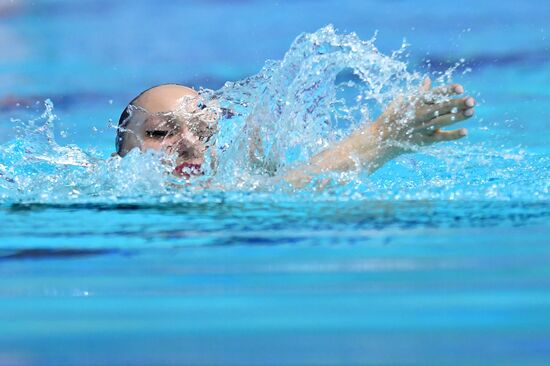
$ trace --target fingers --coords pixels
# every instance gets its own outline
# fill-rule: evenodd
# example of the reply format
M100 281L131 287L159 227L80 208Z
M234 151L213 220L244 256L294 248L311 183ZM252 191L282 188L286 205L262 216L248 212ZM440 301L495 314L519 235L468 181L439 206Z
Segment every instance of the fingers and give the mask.
M428 77L426 77L423 81L420 87L420 92L429 92L432 84L431 79Z
M452 84L438 87L431 90L432 82L430 78L426 77L422 82L419 88L419 92L422 94L426 94L425 97L425 101L428 103L433 103L434 97L441 96L449 96L458 95L464 93L464 89L462 85L458 84Z
M451 113L455 113L469 109L473 108L475 105L475 100L471 97L465 97L463 98L459 98L435 104L422 107L419 108L417 114L418 117L421 122L430 120L435 117L437 118L446 114Z
M428 130L435 130L446 126L451 125L470 118L474 115L474 108L468 108L468 109L461 111L457 113L451 113L440 116L429 121L422 127Z
M464 93L464 88L459 84L453 84L439 87L435 88L430 91L429 88L424 90L424 83L421 89L421 93L424 93L424 97L420 99L426 104L435 104L439 98L443 98Z
M443 141L450 141L459 139L464 137L467 136L467 129L463 128L460 128L462 129L458 129L449 131L442 131L438 129L434 131L434 133L430 136L431 138L434 142Z
M435 88L432 90L432 94L437 95L445 95L443 96L458 95L464 93L464 89L462 85L458 84L451 84L453 85L448 85L440 87Z

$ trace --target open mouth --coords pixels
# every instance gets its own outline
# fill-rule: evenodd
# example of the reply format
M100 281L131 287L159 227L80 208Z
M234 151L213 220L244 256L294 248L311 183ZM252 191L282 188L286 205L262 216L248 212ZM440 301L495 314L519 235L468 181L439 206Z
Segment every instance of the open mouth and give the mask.
M192 176L203 175L204 173L201 168L201 164L196 164L185 162L180 164L175 167L173 173L178 176L188 179Z

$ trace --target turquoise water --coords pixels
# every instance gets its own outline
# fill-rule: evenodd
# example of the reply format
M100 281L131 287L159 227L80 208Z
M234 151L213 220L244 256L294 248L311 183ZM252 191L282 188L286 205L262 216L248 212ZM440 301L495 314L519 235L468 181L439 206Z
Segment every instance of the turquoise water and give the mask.
M177 5L167 1L41 1L32 3L21 1L9 6L0 3L0 150L0 218L0 365L369 365L546 365L550 360L550 187L548 134L550 65L549 6L543 1L474 3L353 1L333 2L188 2ZM452 77L479 100L476 118L465 123L471 132L467 139L406 155L369 177L356 176L352 184L322 193L250 189L257 181L222 191L167 188L160 174L144 174L160 168L148 157L131 157L120 165L101 162L113 151L114 131L110 124L133 95L150 85L171 81L214 89L259 72L266 59L281 60L299 33L314 32L330 22L343 34L353 31L366 41L378 30L374 44L385 56L401 47L404 36L410 45L401 59L409 71L436 75L459 63ZM53 102L53 110L44 114L46 98Z

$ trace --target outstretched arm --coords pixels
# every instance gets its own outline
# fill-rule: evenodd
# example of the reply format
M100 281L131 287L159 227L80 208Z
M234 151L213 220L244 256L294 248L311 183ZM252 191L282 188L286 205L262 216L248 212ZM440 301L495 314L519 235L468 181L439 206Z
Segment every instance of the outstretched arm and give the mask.
M475 100L471 97L448 99L453 95L463 94L464 90L461 85L456 84L431 90L431 79L425 79L418 96L405 98L401 97L393 101L388 107L373 123L360 127L348 137L311 158L308 164L289 171L284 177L285 181L296 187L301 187L309 184L315 175L326 172L341 172L362 169L372 172L381 167L388 161L402 154L413 151L418 147L432 144L437 142L455 140L466 136L467 130L463 128L447 131L440 129L469 118L474 114ZM445 101L435 102L440 98Z

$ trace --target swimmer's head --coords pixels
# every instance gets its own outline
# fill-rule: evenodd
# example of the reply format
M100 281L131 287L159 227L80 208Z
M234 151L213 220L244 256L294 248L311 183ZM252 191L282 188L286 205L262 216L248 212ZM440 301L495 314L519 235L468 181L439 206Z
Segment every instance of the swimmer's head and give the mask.
M142 151L149 150L162 150L170 154L176 154L178 165L184 164L199 165L203 163L207 143L215 131L217 117L216 108L206 107L202 102L200 95L193 89L178 84L164 84L146 90L133 99L125 109L120 117L116 139L116 153L123 157L132 149L138 148Z

